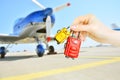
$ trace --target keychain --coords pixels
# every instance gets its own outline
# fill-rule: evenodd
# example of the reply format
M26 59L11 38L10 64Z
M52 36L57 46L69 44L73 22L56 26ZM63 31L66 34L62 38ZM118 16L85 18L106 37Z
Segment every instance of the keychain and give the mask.
M61 30L58 30L56 36L55 34L55 39L57 42L57 44L63 43L68 37L69 35L70 37L70 31L68 29L71 27L64 28L66 27L62 28Z
M73 33L72 31L72 36L70 36L67 38L67 42L66 43L64 53L65 57L69 58L69 57L73 59L76 58L78 58L79 53L81 44L81 40L79 39L80 33L81 32L79 32L77 37L75 37Z

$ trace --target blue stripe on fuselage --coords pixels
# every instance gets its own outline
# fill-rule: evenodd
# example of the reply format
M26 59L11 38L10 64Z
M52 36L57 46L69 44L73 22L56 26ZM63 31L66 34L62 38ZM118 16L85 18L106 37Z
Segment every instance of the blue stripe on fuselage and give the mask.
M14 27L13 34L15 35L19 35L19 34L22 30L22 29L32 22L35 23L33 22L37 23L38 22L39 23L40 21L40 23L45 21L42 20L48 16L45 14L45 10L39 10L41 11L36 11L28 15L28 16L21 20L16 23ZM55 22L55 18L54 15L50 15L52 24L56 23Z

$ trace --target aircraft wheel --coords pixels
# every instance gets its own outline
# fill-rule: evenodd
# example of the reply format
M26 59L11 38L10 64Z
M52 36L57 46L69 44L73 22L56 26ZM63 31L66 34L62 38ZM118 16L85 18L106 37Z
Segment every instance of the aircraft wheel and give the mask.
M49 52L54 52L54 47L53 46L49 46Z
M5 47L0 47L0 50L1 58L5 58L6 51Z
M38 57L42 57L44 55L45 49L44 50L43 45L39 44L36 49L36 54L37 52Z
M5 58L5 53L2 53L1 56L1 58Z
M49 52L47 54L49 55L54 54L58 54L54 51L54 47L53 46L49 46Z

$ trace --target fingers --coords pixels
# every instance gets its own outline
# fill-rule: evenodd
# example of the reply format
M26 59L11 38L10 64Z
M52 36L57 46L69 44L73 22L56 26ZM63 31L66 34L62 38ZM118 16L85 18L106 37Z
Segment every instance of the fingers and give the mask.
M88 25L90 25L89 21L90 23L90 18L88 14L87 16L81 16L75 19L73 23L70 28L72 29L70 30L77 31L88 31L88 27L89 29Z
M76 31L88 31L89 27L88 25L84 25L78 24L79 25L74 25L70 27L71 30Z
M81 41L85 41L85 40L87 36L87 32L83 31L81 32L76 32L72 33L77 39L77 36ZM78 35L79 35L80 36L78 36Z
M80 37L79 37L82 41L86 41L85 40L87 36L87 32L84 31L80 33Z
M79 38L83 41L86 39L87 35L91 30L90 26L92 26L91 23L92 21L90 20L93 20L94 16L95 15L89 14L88 15L77 17L74 21L70 27L71 30L76 32L77 33L73 33L77 36L78 36L78 32L80 32L80 37Z
M73 21L72 25L74 25L82 23L84 19L84 16L80 16L78 17Z
M79 38L81 41L85 41L85 40L87 36L87 34L89 27L88 25L84 25L78 24L80 25L75 25L70 27L72 31L76 32L74 33L77 37L78 36L78 32L80 32L80 34Z
M72 24L72 25L81 24L89 24L90 21L93 16L94 18L94 15L90 14L88 14L84 16L80 16L75 19Z

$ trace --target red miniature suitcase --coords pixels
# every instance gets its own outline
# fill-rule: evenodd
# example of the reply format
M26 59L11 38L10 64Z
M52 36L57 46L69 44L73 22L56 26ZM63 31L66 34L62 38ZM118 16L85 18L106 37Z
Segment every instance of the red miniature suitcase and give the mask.
M78 58L79 53L81 44L81 40L78 38L72 37L74 36L70 36L67 38L67 42L65 46L64 55L69 58L69 57L75 59L73 58Z

